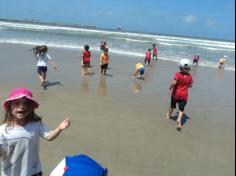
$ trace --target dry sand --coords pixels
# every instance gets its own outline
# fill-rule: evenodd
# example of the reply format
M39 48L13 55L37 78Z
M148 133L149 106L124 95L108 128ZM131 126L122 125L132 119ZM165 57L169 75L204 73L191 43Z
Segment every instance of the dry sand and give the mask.
M99 53L92 52L92 76L81 76L80 60L74 57L82 52L69 49L49 48L49 53L59 68L57 72L49 65L48 78L50 84L45 91L40 87L36 69L36 61L29 50L32 46L24 45L0 44L0 101L3 102L11 88L22 86L30 88L40 105L37 113L43 117L43 121L51 128L56 127L58 123L66 117L70 118L72 122L71 127L65 131L53 142L47 142L41 139L41 158L44 175L48 175L64 156L82 153L89 155L109 169L110 176L229 176L235 175L235 73L230 71L219 72L215 69L200 67L193 71L194 84L190 92L190 97L185 113L191 118L184 124L182 133L177 131L175 120L165 120L165 114L169 106L168 88L174 74L178 70L177 63L165 61L154 62L153 67L147 68L147 80L134 80L130 77L134 70L135 63L142 62L143 59L111 54L111 64L109 65L108 76L104 77L99 74Z

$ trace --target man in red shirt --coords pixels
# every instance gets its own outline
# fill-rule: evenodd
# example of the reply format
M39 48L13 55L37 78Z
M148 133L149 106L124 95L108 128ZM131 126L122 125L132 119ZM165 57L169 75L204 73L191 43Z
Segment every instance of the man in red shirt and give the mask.
M177 72L174 77L174 79L169 89L171 94L171 102L170 106L169 111L166 115L167 119L170 119L173 111L176 107L177 102L179 106L179 110L177 122L177 129L180 130L182 129L182 123L181 123L184 112L185 107L187 103L188 97L188 88L192 87L193 80L191 74L189 73L190 69L190 64L189 60L185 59L182 59L180 62L180 72Z

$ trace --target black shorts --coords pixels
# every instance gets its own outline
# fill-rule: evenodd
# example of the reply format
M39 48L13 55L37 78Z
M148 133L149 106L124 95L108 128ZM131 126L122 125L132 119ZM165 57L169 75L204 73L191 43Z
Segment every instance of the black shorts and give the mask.
M47 71L47 67L45 66L38 66L38 73L40 74L48 72Z
M146 63L147 61L149 65L151 61L152 60L145 58L144 62Z
M90 62L83 62L83 66L86 67L90 67Z
M179 100L172 97L171 98L171 105L170 106L175 109L176 108L176 104L178 103L179 109L180 111L184 111L185 107L187 103L187 100Z
M107 69L108 65L109 64L103 64L102 66L101 64L101 69Z

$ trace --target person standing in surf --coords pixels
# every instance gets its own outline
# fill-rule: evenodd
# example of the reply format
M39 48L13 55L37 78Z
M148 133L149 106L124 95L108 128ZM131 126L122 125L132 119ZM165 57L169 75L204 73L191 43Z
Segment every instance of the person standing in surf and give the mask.
M200 54L196 54L193 58L193 66L196 66L197 68L198 64L198 63L200 59Z
M82 58L82 62L83 74L90 74L90 66L91 52L89 50L89 45L85 45L84 48L84 52L83 50L82 56L79 56L77 57Z
M146 52L145 57L144 64L146 67L146 62L148 62L148 66L151 66L150 62L151 63L152 52L151 54L151 49L149 48Z
M101 74L106 75L106 71L109 63L110 62L110 58L108 52L108 48L104 48L103 51L103 52L100 57L100 70Z
M154 59L157 60L157 56L158 50L155 44L153 44L152 55L152 59L156 58Z

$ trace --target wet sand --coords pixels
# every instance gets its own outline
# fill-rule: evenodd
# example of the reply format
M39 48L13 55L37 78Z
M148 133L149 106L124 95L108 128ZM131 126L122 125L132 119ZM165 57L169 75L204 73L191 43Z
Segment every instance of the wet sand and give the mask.
M231 71L219 72L213 68L199 67L192 71L194 83L186 109L186 115L191 119L186 119L181 133L176 130L176 120L165 120L165 114L169 106L170 100L168 89L174 74L178 69L177 64L173 62L163 61L154 62L152 67L147 68L146 80L135 80L131 78L136 62L143 62L139 58L135 58L119 55L110 54L111 60L107 76L101 76L99 72L99 53L92 50L91 72L95 73L91 76L85 76L81 75L80 60L74 57L82 51L70 49L49 48L49 53L59 67L57 72L49 65L48 77L49 85L45 91L40 87L36 69L36 61L29 49L33 47L25 45L0 44L1 73L0 78L0 101L3 102L11 88L22 86L30 88L40 105L37 113L43 117L43 121L51 128L56 127L58 123L68 116L72 121L71 127L65 131L53 142L47 142L41 139L41 158L44 175L48 175L64 156L82 153L89 155L109 169L110 176L188 176L220 176L224 175L231 176L235 175L235 73Z

